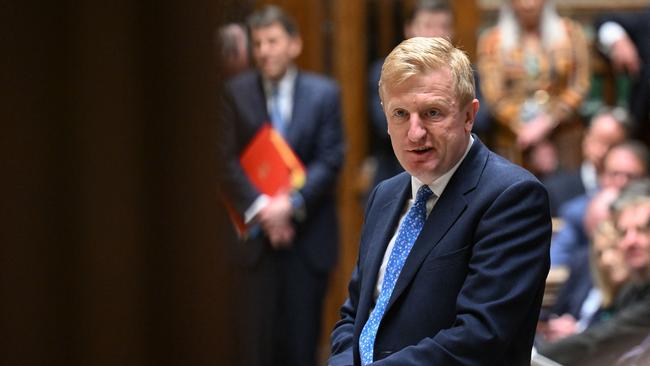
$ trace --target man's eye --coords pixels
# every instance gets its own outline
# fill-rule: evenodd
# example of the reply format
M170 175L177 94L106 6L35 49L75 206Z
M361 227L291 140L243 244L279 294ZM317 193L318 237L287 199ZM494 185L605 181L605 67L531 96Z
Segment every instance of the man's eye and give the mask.
M438 117L440 116L440 112L438 110L432 109L433 110L428 110L426 113L426 117L429 118L433 118Z
M395 110L393 113L393 117L400 118L404 118L406 116L406 112L403 110Z

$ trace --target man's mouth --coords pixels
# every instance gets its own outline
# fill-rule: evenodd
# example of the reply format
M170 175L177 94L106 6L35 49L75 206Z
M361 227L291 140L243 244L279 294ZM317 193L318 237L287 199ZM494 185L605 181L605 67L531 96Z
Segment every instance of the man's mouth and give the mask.
M428 152L433 149L430 147L416 147L418 148L414 148L407 150L410 152L417 154L424 154Z

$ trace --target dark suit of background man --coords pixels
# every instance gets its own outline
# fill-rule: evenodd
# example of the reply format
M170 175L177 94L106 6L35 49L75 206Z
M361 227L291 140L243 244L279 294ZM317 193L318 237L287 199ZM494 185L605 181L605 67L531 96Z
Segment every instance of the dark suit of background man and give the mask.
M298 70L292 62L301 52L302 42L294 23L280 8L268 6L250 16L249 22L253 57L257 66L256 70L239 75L227 84L222 111L232 127L228 131L224 150L227 167L222 182L224 191L252 228L252 237L234 249L242 265L242 272L236 280L242 291L238 310L242 363L248 365L310 366L315 364L316 347L320 331L321 311L329 272L336 262L338 234L334 192L344 153L339 89L336 83L324 77ZM283 192L271 197L259 193L244 175L236 158L265 121L272 121L307 168L306 184L300 190ZM279 112L281 125L277 123Z
M616 71L626 73L631 78L632 86L629 96L629 108L635 120L636 126L634 137L641 139L647 143L650 142L650 7L638 12L616 13L605 14L596 20L597 38L599 45L610 59Z
M402 42L386 59L380 82L380 94L388 121L388 129L395 154L406 171L379 184L369 196L357 262L349 286L349 297L341 308L341 318L331 334L332 350L329 365L360 365L367 346L366 336L374 324L378 324L371 352L372 365L509 365L530 365L532 343L549 266L549 247L551 232L548 198L544 187L528 172L488 150L471 131L480 103L475 99L473 73L467 56L444 39L416 37ZM421 199L412 199L424 184L434 193L426 202L427 218L410 251L398 249L415 226L411 218L411 207L416 208ZM382 306L382 293L395 276L396 281L386 306ZM398 276L391 274L391 263L407 256ZM379 322L368 321L379 307L385 309Z

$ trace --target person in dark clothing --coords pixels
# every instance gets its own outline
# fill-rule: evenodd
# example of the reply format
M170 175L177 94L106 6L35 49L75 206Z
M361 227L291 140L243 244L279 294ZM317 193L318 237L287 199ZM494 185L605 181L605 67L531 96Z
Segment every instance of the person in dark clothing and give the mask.
M627 74L633 83L629 94L629 108L634 118L636 127L634 137L645 141L646 143L650 141L650 7L640 12L614 13L607 13L598 18L595 24L597 31L597 40L600 48L611 61L615 71Z

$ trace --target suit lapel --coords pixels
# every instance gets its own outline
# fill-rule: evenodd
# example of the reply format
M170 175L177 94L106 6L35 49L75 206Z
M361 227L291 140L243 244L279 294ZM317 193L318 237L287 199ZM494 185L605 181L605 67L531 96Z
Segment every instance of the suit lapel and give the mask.
M296 76L293 94L293 105L291 117L291 120L285 130L285 138L291 146L295 146L298 140L299 132L301 125L300 121L304 121L306 116L310 113L308 112L309 104L307 101L309 97L309 92L305 88L304 82L300 71L299 70Z
M393 186L393 192L389 193L390 200L377 210L380 213L374 227L376 229L368 241L370 244L368 254L363 265L365 276L363 277L361 289L363 290L361 295L359 308L364 310L365 316L373 301L373 297L379 270L388 244L393 234L403 208L406 201L410 195L411 186L410 181L410 175L406 174L402 174Z
M250 90L250 94L246 95L249 100L249 105L254 106L252 110L256 111L256 115L252 122L255 123L255 132L265 123L271 124L271 120L267 109L267 105L266 96L264 92L262 77L259 72L255 72L254 85Z
M421 264L431 251L440 241L465 210L468 204L465 198L465 194L474 189L477 185L488 155L488 151L474 135L475 140L468 154L452 177L425 223L409 254L392 293L386 312L392 305L413 279Z

